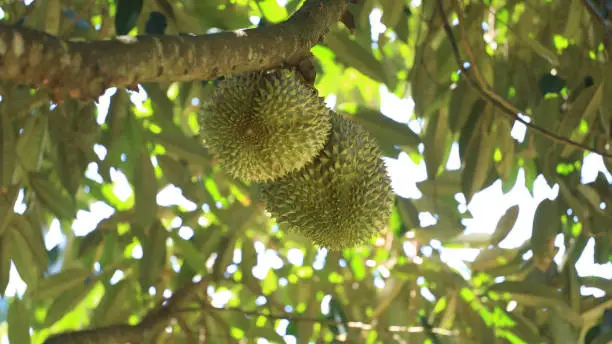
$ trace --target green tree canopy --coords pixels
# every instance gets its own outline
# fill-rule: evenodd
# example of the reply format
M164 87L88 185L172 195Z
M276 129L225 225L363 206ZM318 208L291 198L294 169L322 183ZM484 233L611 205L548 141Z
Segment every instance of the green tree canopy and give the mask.
M612 182L612 6L609 1L589 0L543 1L387 0L44 0L0 0L0 336L16 343L462 343L606 343L612 341ZM393 212L386 228L366 245L340 251L323 250L298 234L278 226L265 210L256 185L228 177L198 137L198 115L222 77L285 67L298 68L332 109L358 123L377 139L396 191Z

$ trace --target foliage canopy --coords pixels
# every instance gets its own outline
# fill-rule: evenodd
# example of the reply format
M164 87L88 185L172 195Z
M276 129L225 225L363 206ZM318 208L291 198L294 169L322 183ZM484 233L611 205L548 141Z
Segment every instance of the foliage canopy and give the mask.
M612 284L605 277L580 274L575 264L591 242L593 261L608 270L612 259L612 176L612 83L610 6L595 0L540 1L274 0L162 0L152 1L2 0L0 4L0 288L0 335L7 334L11 343L45 342L72 343L136 342L179 343L282 342L293 336L298 343L344 341L351 343L603 343L612 340L602 321L612 323ZM397 196L387 231L364 247L335 252L319 251L309 240L278 228L259 203L255 186L228 177L198 140L197 112L216 87L215 77L292 62L308 50L314 55L315 87L336 111L347 114L375 136L388 161L406 158L426 170L427 178L417 183L421 198ZM545 199L536 207L531 238L517 247L499 246L510 233L531 230L517 225L525 204L510 205L487 235L466 233L467 206L483 189L527 188L533 195L537 177L559 191L555 200ZM478 256L460 269L443 255L455 248L474 248ZM596 177L586 183L581 177L592 159L602 162ZM164 34L153 39L114 41L115 36ZM413 182L412 169L394 173L394 182ZM403 120L392 119L385 108L394 98ZM600 298L582 292L586 286L600 289ZM423 223L424 213L434 216L433 224ZM514 133L527 125L525 136Z

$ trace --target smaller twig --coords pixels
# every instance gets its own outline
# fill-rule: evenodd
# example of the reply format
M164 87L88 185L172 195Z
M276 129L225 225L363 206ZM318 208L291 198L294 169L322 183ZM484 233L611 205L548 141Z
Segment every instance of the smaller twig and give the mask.
M481 98L491 103L502 111L502 113L511 119L519 122L548 138L556 142L598 154L605 158L612 158L612 154L600 151L594 148L559 135L526 120L520 117L519 114L524 113L491 90L487 84L482 84L473 79L472 72L476 75L480 74L472 60L469 69L465 67L460 52L457 41L450 25L444 9L443 0L437 0L438 7L442 20L444 29L451 43L453 54L462 73L466 75L467 82L479 91ZM459 19L459 25L461 25L461 19Z
M604 16L603 12L595 6L591 0L583 0L584 5L592 16L601 24L607 29L611 28L610 27L609 23L607 21Z
M591 15L593 17L603 26L604 32L603 31L604 39L604 44L610 54L610 50L612 47L612 24L607 19L605 14L600 9L596 7L592 0L583 0L583 4Z
M342 325L350 328L359 329L365 331L376 330L376 325L354 321L341 322L341 321L330 320L320 317L311 317L292 314L288 313L272 314L268 314L263 312L247 310L235 307L215 308L205 303L200 306L193 306L175 309L176 312L200 312L204 309L212 311L225 312L238 312L251 317L262 316L270 319L279 320L284 319L293 322L305 322L318 323L328 325ZM422 326L405 326L393 325L386 328L390 332L417 333L422 333L427 330ZM441 328L433 328L430 330L434 333L445 336L457 336L459 332Z

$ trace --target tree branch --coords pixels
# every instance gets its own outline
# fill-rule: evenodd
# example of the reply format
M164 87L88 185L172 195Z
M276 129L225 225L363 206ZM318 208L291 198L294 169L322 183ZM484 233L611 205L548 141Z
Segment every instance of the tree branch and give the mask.
M261 316L265 317L269 319L278 320L284 319L293 322L298 322L317 323L327 325L341 325L364 331L371 331L377 329L376 325L355 321L347 321L345 322L327 319L322 317L311 317L288 313L272 314L256 311L252 311L234 307L216 308L204 303L201 307L188 307L177 309L176 312L200 312L204 309L221 312L236 312L241 313L246 316L256 317ZM386 330L392 333L424 333L427 329L422 326L389 326ZM440 328L430 328L433 333L445 336L459 337L459 331Z
M168 300L157 309L150 311L138 325L133 326L125 324L112 325L104 327L68 332L64 332L47 338L44 344L76 344L87 343L91 344L104 343L144 343L146 338L158 332L174 317L180 306L192 299L197 292L201 290L203 286L211 281L208 279L204 278L198 282L191 283L175 292Z
M0 79L34 87L46 86L52 91L57 101L67 97L85 99L99 96L106 88L114 86L128 86L143 82L210 80L220 76L297 64L323 36L331 25L338 21L347 8L347 0L308 0L295 14L285 22L265 27L206 35L153 36L123 36L113 40L78 42L73 42L31 29L0 24Z
M605 17L602 11L598 8L595 5L591 0L583 0L584 5L592 16L602 25L606 28L606 31L608 31L610 26Z
M599 8L594 4L592 0L583 0L583 4L591 15L593 17L602 25L603 29L603 38L605 46L607 49L609 54L611 53L612 37L612 24L608 20L606 15L603 10L603 8ZM606 6L604 3L602 6Z
M612 153L603 152L578 142L574 141L527 121L518 115L522 112L514 106L493 91L489 85L485 82L473 58L470 62L470 67L466 68L460 53L459 47L447 17L444 7L443 0L438 0L437 4L445 32L451 44L453 54L459 67L469 84L477 90L482 98L500 109L503 113L511 119L519 122L542 135L554 141L586 151L596 153L605 158L612 158ZM462 25L463 16L459 16L459 25Z

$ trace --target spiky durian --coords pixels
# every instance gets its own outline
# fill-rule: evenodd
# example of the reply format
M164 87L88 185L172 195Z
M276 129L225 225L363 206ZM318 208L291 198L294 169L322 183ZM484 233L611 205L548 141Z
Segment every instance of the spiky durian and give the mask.
M228 78L221 82L211 102L200 116L201 136L221 167L232 177L248 181L259 182L271 181L298 169L311 162L327 141L331 128L329 112L322 98L318 97L315 91L303 83L293 70L277 70L269 73L254 72Z
M390 179L388 175L378 147L374 139L356 123L332 112L332 132L324 148L311 164L274 182L263 185L261 189L266 208L278 222L312 240L315 244L333 250L354 247L364 243L386 226L392 209L393 195Z

